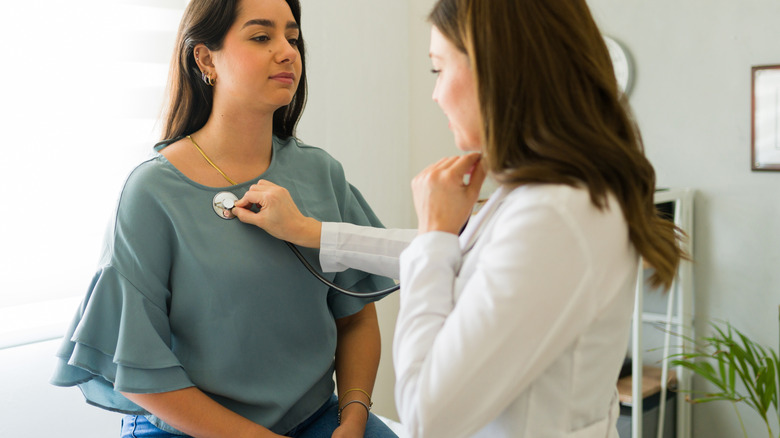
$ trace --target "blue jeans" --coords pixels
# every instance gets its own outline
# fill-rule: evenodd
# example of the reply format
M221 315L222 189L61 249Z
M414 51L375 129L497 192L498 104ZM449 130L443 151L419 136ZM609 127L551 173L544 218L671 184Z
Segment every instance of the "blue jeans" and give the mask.
M284 435L293 438L330 438L337 425L338 399L334 394L320 409L307 419ZM122 420L121 438L183 438L180 436L171 434L161 430L152 424L143 416L127 415ZM398 438L377 416L371 414L367 423L364 438Z
M338 400L336 395L332 395L330 399L315 413L292 430L285 434L285 436L296 438L330 438L333 432L338 426ZM381 421L377 416L370 414L364 434L364 438L398 438L396 434Z
M179 437L177 436L161 430L148 421L147 417L134 415L127 415L122 419L121 432L120 438L160 438Z

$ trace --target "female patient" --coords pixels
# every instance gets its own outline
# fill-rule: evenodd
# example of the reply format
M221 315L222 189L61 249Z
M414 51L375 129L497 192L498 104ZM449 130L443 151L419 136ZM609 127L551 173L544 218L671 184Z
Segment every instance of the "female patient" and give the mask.
M190 0L182 20L171 70L168 110L163 133L166 140L155 147L159 153L133 170L124 187L100 267L61 350L53 384L65 386L79 385L90 404L129 414L123 419L122 437L269 437L276 436L329 437L395 436L368 409L379 357L379 332L373 303L332 293L307 272L285 245L259 229L215 214L212 201L218 192L229 191L240 197L259 176L288 188L306 214L322 219L374 226L381 225L356 189L346 182L341 166L323 151L301 144L293 135L306 98L304 51L298 0ZM337 282L360 290L386 287L390 280L355 271L339 273ZM337 375L339 399L334 394L333 370ZM317 253L307 249L310 258L317 259Z
M337 269L350 266L397 276L400 265L401 301L394 344L397 406L403 425L412 437L465 437L594 438L617 437L617 379L628 341L639 255L656 269L651 281L668 287L681 257L674 225L657 217L653 202L656 175L643 153L640 137L617 85L606 46L584 0L439 0L433 10L430 54L437 79L433 97L447 116L458 148L479 153L445 159L424 170L412 183L419 233L409 245L403 233L320 222L296 212L285 192L265 181L255 185L238 206L259 202L264 207L258 214L242 208L235 211L242 221L257 224L276 236L321 249L322 266ZM475 203L485 168L501 186L458 237L458 233ZM471 184L464 186L464 175L471 173Z

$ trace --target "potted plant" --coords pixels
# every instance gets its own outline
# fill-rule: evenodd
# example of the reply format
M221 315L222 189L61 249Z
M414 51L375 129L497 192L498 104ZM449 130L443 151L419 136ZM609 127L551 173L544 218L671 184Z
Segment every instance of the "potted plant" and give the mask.
M778 401L780 377L780 363L777 352L769 348L765 348L753 341L740 331L726 322L720 326L712 323L714 335L696 340L688 339L694 347L693 352L681 353L670 356L672 366L681 366L713 384L718 389L714 392L700 391L691 393L686 399L692 403L704 403L716 401L729 401L734 405L743 433L747 436L742 418L737 408L737 403L743 402L757 412L766 425L769 438L780 438L771 430L770 419L775 414L780 423L780 405Z

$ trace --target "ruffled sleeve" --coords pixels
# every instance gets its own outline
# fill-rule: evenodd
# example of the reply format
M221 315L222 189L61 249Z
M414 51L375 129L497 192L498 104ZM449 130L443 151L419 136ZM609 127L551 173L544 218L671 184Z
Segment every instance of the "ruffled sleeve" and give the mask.
M172 350L172 339L167 307L170 299L170 292L167 286L171 254L163 203L143 187L149 187L143 172L137 169L127 182L120 199L114 224L107 236L102 265L94 277L57 354L58 359L52 383L59 386L79 386L89 403L111 410L136 414L146 414L144 410L122 396L119 392L146 393L164 392L194 386Z
M359 225L384 228L384 226L375 214L359 190L347 182L340 164L334 160L332 174L334 179L333 185L339 198L339 205L341 209L341 221ZM334 283L350 290L361 292L371 292L388 288L394 286L395 282L389 278L375 275L353 269L348 269L335 275ZM334 290L330 290L328 298L329 304L335 318L339 318L351 315L361 310L367 303L377 301L383 297L357 298L342 294Z

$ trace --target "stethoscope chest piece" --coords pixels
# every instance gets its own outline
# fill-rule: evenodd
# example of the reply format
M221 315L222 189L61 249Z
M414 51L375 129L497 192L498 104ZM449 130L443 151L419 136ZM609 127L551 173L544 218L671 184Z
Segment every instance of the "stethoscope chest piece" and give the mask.
M238 200L237 196L232 193L227 191L217 193L214 197L212 205L213 209L218 216L223 219L228 220L236 218L232 211L235 206L235 202Z

